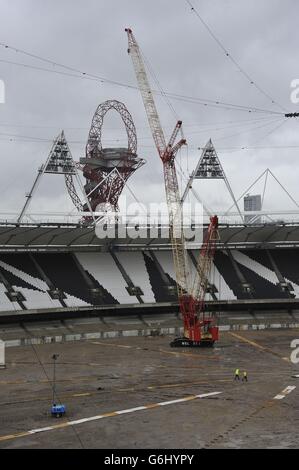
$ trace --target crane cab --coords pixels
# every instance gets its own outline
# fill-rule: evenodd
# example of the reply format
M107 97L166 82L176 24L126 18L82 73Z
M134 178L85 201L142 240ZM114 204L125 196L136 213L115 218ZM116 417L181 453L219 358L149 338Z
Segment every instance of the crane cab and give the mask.
M203 320L203 324L201 328L201 342L204 347L204 345L209 346L213 346L215 341L218 341L219 337L219 329L214 323L213 319L211 318Z

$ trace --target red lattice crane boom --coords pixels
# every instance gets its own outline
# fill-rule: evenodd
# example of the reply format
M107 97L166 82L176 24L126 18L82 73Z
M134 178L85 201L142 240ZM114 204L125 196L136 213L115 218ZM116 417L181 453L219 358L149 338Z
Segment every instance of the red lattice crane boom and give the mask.
M190 273L188 266L188 257L182 227L182 208L178 182L175 165L175 157L178 150L185 144L186 140L182 139L175 143L182 124L181 120L177 123L167 145L148 79L140 50L131 29L127 28L128 44L128 52L131 56L137 80L145 108L152 135L161 160L163 164L164 178L169 217L170 233L180 308L184 323L184 338L177 338L171 345L176 346L198 346L204 343L213 344L218 338L218 328L213 325L213 319L204 317L204 298L206 293L211 265L214 256L216 240L218 236L218 220L216 216L212 217L209 228L200 252L196 274L193 284L191 284Z

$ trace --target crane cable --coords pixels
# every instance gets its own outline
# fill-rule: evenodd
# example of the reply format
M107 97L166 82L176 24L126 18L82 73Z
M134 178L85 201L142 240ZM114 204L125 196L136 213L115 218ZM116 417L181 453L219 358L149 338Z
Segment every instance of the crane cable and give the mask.
M75 78L86 79L96 81L102 83L107 83L111 85L120 86L125 88L140 91L137 86L109 79L93 74L81 71L81 70L51 60L5 44L0 42L0 47L13 51L47 63L52 65L52 67L59 67L74 73L68 73L57 70L49 69L29 64L20 63L2 59L0 59L0 62L32 69L68 76ZM173 99L205 106L218 107L225 109L232 109L241 111L271 114L283 114L279 112L271 110L223 102L219 100L213 100L188 96L180 94L167 92L163 92L165 96L167 96ZM156 94L160 94L160 92L156 90L151 90Z
M208 24L204 20L197 10L193 5L190 0L185 0L188 5L190 6L191 10L197 17L208 32L224 53L227 58L236 66L239 71L247 80L252 85L261 93L274 104L280 108L284 112L287 110L283 106L276 101L255 82L251 77L240 65L232 55L228 51L212 30Z

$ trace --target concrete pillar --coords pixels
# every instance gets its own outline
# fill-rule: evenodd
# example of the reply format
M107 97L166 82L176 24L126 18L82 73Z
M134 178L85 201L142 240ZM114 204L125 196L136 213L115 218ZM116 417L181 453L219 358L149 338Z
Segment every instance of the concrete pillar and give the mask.
M0 341L0 369L6 367L5 362L5 342L1 340Z

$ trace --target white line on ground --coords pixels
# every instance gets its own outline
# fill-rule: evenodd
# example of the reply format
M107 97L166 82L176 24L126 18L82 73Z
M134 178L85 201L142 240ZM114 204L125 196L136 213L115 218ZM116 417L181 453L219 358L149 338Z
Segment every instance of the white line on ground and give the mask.
M139 407L133 408L125 410L117 411L116 414L121 415L121 414L130 413L137 411L146 409L146 406L141 406Z
M186 402L192 400L200 398L204 398L218 395L223 392L211 392L208 393L193 395L187 397L165 402L156 403L118 411L109 412L91 417L77 420L69 421L65 421L60 424L55 425L42 428L39 428L24 432L5 436L0 436L0 442L3 441L17 438L48 431L56 430L92 421L98 420L109 417L117 416L128 413L132 413L138 411L150 409L173 404L178 403Z
M279 400L284 398L296 388L296 386L289 386L287 387L279 394L274 397L274 399L278 399Z

